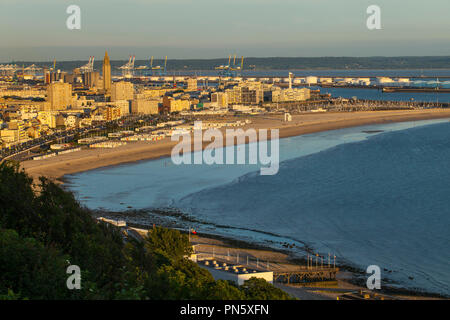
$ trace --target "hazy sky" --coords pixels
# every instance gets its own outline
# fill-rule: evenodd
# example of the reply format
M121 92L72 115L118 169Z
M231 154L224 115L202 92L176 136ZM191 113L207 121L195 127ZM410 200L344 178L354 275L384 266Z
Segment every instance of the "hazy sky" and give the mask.
M160 57L167 55L171 58L210 58L225 57L231 54L259 57L276 56L365 56L430 55L450 55L450 0L219 0L0 0L0 61L23 60L86 60L92 54L100 58L107 48L112 59L125 59L131 54L136 55L136 59L146 59L150 56ZM66 28L67 13L66 9L71 3L81 7L81 30L70 30ZM373 4L379 5L381 9L382 30L367 30L367 7Z

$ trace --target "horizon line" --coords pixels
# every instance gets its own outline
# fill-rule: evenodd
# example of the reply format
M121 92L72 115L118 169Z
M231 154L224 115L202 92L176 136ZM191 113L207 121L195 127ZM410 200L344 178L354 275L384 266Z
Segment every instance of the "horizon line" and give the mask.
M383 56L379 55L369 56L348 56L345 55L341 56L259 56L250 56L248 57L244 56L245 59L322 59L331 58L338 59L349 58L356 59L367 58L371 59L378 58L449 58L450 60L450 55L403 55ZM217 60L228 59L228 57L202 58L169 58L168 56L168 60L176 60L180 61L189 60L199 60L203 61L212 60ZM10 60L9 62L5 62L1 61L0 63L25 62L53 62L54 58L49 58L49 60ZM77 62L84 61L87 59L81 59L59 60L56 61L63 62ZM110 61L126 61L126 58L122 59L110 59ZM135 61L147 60L150 58L140 58ZM153 59L156 60L164 60L164 57L158 58Z

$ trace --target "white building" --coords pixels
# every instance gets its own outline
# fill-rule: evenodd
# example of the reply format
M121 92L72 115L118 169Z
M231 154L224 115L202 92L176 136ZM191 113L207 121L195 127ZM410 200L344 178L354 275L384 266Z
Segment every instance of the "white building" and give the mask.
M305 80L307 84L317 84L318 82L318 77L314 76L307 76Z
M310 89L306 88L300 88L302 89L294 88L292 89L276 89L272 91L272 102L281 102L300 101L304 101L310 98Z
M269 271L262 271L248 268L244 265L230 265L225 262L220 262L213 259L209 259L198 262L199 266L209 271L216 280L229 280L234 282L239 285L243 285L244 281L248 280L253 277L257 278L261 278L265 280L270 283L273 283L273 272Z

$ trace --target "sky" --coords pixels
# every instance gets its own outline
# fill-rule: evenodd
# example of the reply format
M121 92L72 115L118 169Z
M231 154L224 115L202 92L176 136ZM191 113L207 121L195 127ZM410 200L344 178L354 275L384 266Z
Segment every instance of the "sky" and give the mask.
M35 61L66 60L87 60L90 55L102 57L106 48L112 60L127 59L129 55L135 55L136 59L161 58L167 55L172 59L195 58L221 58L233 54L249 57L311 57L334 56L399 56L450 55L450 0L230 0L0 0L0 61ZM66 27L67 7L74 4L81 8L81 30L70 30ZM369 16L366 11L369 5L378 5L381 10L381 30L369 30L365 24Z

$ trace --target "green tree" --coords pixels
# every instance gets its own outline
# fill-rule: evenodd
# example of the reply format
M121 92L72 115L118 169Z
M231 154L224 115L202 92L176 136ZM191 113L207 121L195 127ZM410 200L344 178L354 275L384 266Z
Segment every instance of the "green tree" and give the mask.
M289 295L280 289L275 287L263 279L253 277L245 281L241 288L241 289L245 295L246 299L251 300L286 300L293 299Z
M205 299L212 300L244 300L245 296L244 294L235 283L227 281L222 280L218 280L210 284L207 291Z
M156 227L150 230L144 240L145 242L145 248L150 252L159 253L163 254L172 259L180 259L187 255L193 254L192 247L190 243L187 235L181 233L177 230L173 230L165 228L160 227Z
M67 276L65 271L68 265L67 260L67 256L61 254L58 250L45 247L34 239L30 238L21 238L15 230L0 230L0 294L11 297L19 296L34 299L55 299L68 298L70 293L66 286L66 282ZM11 292L16 292L17 294L11 295Z

